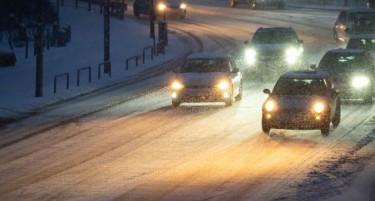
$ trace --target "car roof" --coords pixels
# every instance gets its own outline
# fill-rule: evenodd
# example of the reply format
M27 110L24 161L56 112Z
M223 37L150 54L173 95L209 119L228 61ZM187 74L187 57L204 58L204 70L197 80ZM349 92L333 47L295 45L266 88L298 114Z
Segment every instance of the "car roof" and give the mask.
M293 28L291 27L269 27L267 28L261 27L256 30L258 31L282 31L289 30L293 30Z
M350 37L350 39L375 39L375 33L365 33L361 34L355 34Z
M358 54L365 53L366 51L362 49L349 49L351 48L347 49L339 48L337 49L332 49L327 52L331 52L329 53L345 54L347 53L354 54Z
M198 53L193 53L188 56L187 59L202 59L215 58L219 58L230 59L231 57L230 55L222 52L200 52Z
M365 12L374 13L375 13L375 10L374 9L366 8L351 8L349 9L344 10L348 13Z
M295 78L308 78L315 79L324 78L329 76L328 72L320 70L297 70L295 71L289 71L283 74L280 78L288 78L286 79Z

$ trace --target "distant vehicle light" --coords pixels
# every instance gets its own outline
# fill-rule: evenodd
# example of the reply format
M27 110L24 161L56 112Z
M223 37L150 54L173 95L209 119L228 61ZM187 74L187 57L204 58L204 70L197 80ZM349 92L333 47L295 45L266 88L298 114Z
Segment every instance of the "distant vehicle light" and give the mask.
M172 82L171 87L173 90L180 90L185 87L184 86L180 81L179 81L176 80Z
M318 113L322 113L325 109L325 104L321 102L316 102L313 106L313 108L314 112Z
M360 88L367 87L370 83L370 79L366 76L357 76L353 77L351 84L353 85L351 86L357 89L362 89Z
M248 48L250 49L246 49L245 52L245 58L246 62L250 65L254 64L256 60L256 58L255 58L257 53L256 52L254 49Z
M276 110L276 105L275 101L271 100L268 100L265 104L265 109L267 112L271 112L275 110Z
M183 3L180 5L180 9L186 9L187 7L187 5Z

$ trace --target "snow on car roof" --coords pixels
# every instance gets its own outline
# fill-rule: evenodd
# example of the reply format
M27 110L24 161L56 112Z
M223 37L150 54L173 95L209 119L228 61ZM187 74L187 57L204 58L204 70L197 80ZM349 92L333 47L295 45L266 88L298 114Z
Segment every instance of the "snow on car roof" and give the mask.
M280 78L323 78L329 76L329 75L326 71L316 70L298 70L296 71L289 71L283 74Z
M194 53L188 56L187 59L191 59L206 58L225 58L229 59L231 56L225 53L221 52L200 52L198 53Z

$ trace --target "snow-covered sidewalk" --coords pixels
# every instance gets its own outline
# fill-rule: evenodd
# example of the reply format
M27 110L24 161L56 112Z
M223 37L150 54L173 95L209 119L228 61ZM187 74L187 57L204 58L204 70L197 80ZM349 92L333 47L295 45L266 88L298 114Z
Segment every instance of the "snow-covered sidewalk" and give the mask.
M185 46L179 34L171 32L168 37L168 46L166 46L165 54L160 54L151 60L151 49L146 47L153 46L153 41L150 37L150 30L148 21L144 19L137 19L127 14L124 20L115 18L111 18L110 27L110 58L112 65L112 71L111 76L103 73L103 68L101 67L100 79L98 79L99 64L103 62L104 54L104 25L103 16L96 12L90 12L86 9L66 5L60 7L60 20L62 24L66 24L71 26L72 40L64 47L52 47L48 50L44 49L43 86L43 97L35 97L36 69L36 59L33 55L33 46L29 47L29 55L27 60L25 57L25 48L15 48L15 52L17 57L17 64L13 67L4 67L0 68L0 120L18 118L34 111L38 108L79 95L134 78L138 74L147 69L158 66L177 57L184 55L189 51L189 47ZM127 71L126 66L126 59L139 55L137 67L135 59L129 60ZM56 93L54 93L54 81L56 76L63 74L65 75L56 78ZM69 75L69 89L66 89L67 79ZM142 56L145 51L145 61L144 64ZM91 84L89 81L90 72L91 70ZM78 82L77 78L78 74L80 81L77 87ZM156 23L156 36L158 32Z

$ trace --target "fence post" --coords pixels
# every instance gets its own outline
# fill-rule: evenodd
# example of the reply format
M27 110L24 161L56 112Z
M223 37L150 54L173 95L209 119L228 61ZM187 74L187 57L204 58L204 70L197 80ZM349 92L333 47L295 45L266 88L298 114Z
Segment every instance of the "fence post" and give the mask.
M91 11L91 0L89 0L88 3L88 11Z
M80 72L84 70L88 70L89 74L89 80L88 78L90 84L91 82L91 67L89 66L87 67L81 68L77 70L77 86L79 86L80 82Z
M29 42L28 37L26 37L25 44L25 58L28 59L28 46Z
M111 65L111 62L110 61L106 61L101 63L98 65L98 78L100 81L101 73L101 68L103 65L105 71L105 67L108 65ZM111 76L111 69L110 67L108 72L109 76Z
M54 93L56 93L57 85L57 78L59 77L66 76L66 89L69 89L69 75L68 73L64 73L62 74L56 75L54 79Z
M78 8L78 0L75 0L75 7Z

